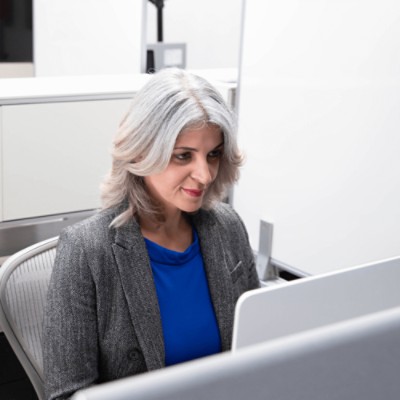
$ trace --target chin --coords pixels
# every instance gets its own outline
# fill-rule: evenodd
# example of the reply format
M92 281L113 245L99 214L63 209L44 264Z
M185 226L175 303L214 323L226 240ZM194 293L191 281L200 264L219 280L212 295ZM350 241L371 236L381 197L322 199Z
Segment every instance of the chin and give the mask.
M199 204L187 206L180 207L180 210L187 213L194 213L198 211L202 206L202 203L199 203Z

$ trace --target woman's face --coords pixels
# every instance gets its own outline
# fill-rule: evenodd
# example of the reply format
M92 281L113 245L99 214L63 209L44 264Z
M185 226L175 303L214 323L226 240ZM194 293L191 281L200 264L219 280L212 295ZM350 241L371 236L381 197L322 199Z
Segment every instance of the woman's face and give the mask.
M167 167L163 172L153 175L144 178L146 185L151 196L163 205L166 213L178 210L188 212L193 212L199 209L202 205L205 193L207 189L217 176L223 151L223 136L219 127L212 125L205 125L200 128L189 128L180 133L175 144L171 159Z

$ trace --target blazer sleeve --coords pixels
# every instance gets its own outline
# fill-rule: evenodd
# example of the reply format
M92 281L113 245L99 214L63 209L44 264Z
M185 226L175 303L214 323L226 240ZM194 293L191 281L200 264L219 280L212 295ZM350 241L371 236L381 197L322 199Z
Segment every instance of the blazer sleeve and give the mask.
M46 399L66 399L77 390L95 383L98 378L98 357L95 287L91 272L88 265L87 258L84 248L84 242L74 230L66 230L61 234L49 287L43 325L43 361Z

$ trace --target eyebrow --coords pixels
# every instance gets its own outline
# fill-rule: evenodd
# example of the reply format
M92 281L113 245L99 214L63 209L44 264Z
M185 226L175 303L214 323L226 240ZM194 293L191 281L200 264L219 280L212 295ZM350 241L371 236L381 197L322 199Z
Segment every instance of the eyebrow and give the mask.
M198 150L199 149L188 147L182 146L180 147L174 147L174 150L179 150L192 151L197 152ZM211 150L215 150L224 145L224 142L222 142L214 148Z

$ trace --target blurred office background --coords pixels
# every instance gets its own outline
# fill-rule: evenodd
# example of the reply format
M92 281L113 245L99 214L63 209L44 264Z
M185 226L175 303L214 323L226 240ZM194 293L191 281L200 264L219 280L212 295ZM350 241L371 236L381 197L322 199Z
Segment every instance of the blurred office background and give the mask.
M201 0L164 0L163 5L163 46L158 46L158 14L153 0L0 0L0 257L5 258L26 246L58 234L61 228L90 215L99 207L99 183L110 166L109 149L112 137L132 97L147 79L148 50L152 45L166 66L180 65L209 79L221 92L238 116L238 140L247 157L240 179L229 200L244 220L258 263L260 278L281 277L281 271L298 273L300 277L334 272L388 259L399 263L400 189L399 127L400 83L400 6L398 0L356 0L345 2L330 0ZM29 385L18 363L0 362L0 398L34 398L33 392L23 392ZM0 328L0 360L11 360L13 355ZM386 296L385 284L377 289L372 281L373 292L378 299ZM285 320L285 310L274 310Z
M142 32L143 43L157 43L157 7L149 1L137 0L98 0L68 1L64 0L55 2L43 0L2 0L0 7L0 77L12 77L35 76L35 55L40 58L39 63L45 56L49 63L62 62L63 56L57 60L56 54L49 55L45 52L55 50L49 41L62 40L61 48L66 48L78 34L81 42L87 42L86 51L97 55L99 41L89 42L97 38L106 38L102 48L102 56L98 63L108 64L114 50L107 47L107 43L113 43L119 51L118 44L127 42L138 20L137 12L141 13L139 28ZM186 67L191 69L228 68L237 68L239 60L240 27L242 12L242 0L205 0L201 1L191 0L165 0L163 10L163 41L167 43L185 43L187 47ZM56 36L45 36L57 25L59 31L52 31ZM114 29L117 25L113 17L116 13L121 25ZM129 51L129 47L125 46L123 52L127 58ZM122 64L119 72L127 73ZM99 69L93 68L95 74ZM133 38L130 38L133 47Z

